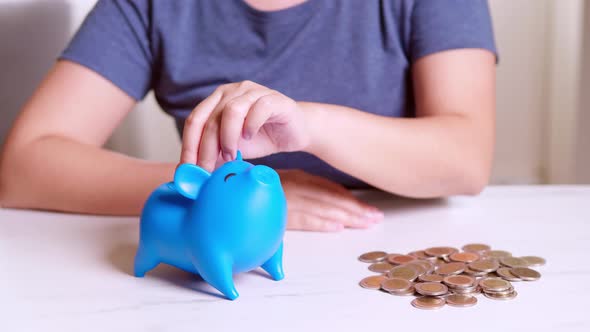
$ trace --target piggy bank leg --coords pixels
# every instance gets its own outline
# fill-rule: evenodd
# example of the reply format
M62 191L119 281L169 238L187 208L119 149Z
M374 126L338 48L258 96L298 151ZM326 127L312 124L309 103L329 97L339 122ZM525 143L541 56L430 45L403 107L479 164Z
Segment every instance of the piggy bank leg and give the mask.
M235 287L233 280L233 263L229 256L223 255L215 255L209 254L207 255L200 255L199 259L200 259L207 264L195 264L195 267L201 276L205 281L225 295L229 300L235 300L239 295Z
M282 263L283 243L281 242L280 246L273 256L268 260L261 266L274 280L281 280L284 278L284 274L283 270Z
M158 257L150 250L146 249L144 245L140 244L135 258L134 269L134 275L137 277L143 277L149 271L153 269L160 263Z

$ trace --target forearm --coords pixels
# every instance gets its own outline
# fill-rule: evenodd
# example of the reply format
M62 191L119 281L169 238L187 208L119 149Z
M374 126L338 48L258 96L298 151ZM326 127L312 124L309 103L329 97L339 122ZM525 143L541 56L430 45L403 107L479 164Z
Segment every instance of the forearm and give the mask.
M176 165L143 161L105 150L95 146L82 144L69 139L54 136L40 138L19 147L18 151L5 150L0 171L0 204L5 207L20 208L31 208L93 214L118 215L136 215L140 213L143 204L151 192L157 185L171 180Z
M479 192L489 178L493 137L488 137L494 133L480 132L477 124L470 123L468 118L452 114L418 118L392 118L380 116L340 106L311 103L302 103L304 110L309 117L311 142L307 150L337 168L385 191L412 197L437 197L458 194L470 194Z

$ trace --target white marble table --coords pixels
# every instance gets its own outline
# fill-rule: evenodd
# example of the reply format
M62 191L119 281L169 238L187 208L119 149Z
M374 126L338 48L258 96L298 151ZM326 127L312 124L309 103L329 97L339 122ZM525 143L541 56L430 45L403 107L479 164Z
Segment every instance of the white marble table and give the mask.
M386 220L372 229L328 234L288 232L285 241L285 280L276 283L260 272L238 275L235 282L241 297L233 302L220 298L212 288L187 273L162 265L142 280L130 275L138 233L137 218L96 217L30 211L0 210L0 331L245 331L249 330L274 331L442 331L452 329L478 331L590 331L590 259L590 187L492 187L476 198L457 197L447 200L413 201L372 193L366 194L367 198L386 210ZM437 311L424 311L412 308L409 297L396 297L360 288L357 281L370 273L356 258L360 253L374 249L402 252L438 245L460 246L473 241L488 243L496 248L510 250L516 255L540 255L547 259L548 265L539 269L543 275L540 281L515 284L519 297L509 302L493 301L480 295L478 306L468 308L445 307Z

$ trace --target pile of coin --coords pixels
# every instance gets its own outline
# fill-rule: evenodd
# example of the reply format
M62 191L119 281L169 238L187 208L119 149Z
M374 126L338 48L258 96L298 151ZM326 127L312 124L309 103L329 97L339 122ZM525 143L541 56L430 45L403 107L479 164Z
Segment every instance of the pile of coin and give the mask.
M360 280L360 287L379 290L398 296L417 296L411 303L414 307L422 309L437 309L446 305L458 307L469 307L477 304L477 295L482 294L487 298L495 300L512 300L518 295L511 282L538 280L542 274L530 268L545 265L545 259L535 256L514 257L510 252L502 250L494 250L487 244L467 244L460 250L453 247L435 247L411 252L405 255L380 251L373 251L362 254L359 258L360 262L370 263L368 269L376 274Z

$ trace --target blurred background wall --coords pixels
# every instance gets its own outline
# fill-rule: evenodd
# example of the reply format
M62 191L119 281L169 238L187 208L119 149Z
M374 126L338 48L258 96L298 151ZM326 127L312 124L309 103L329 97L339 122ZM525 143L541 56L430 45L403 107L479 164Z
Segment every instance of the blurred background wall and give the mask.
M490 4L500 56L497 85L497 137L496 154L492 182L501 184L568 183L590 183L590 116L586 109L590 104L589 90L585 88L590 82L590 4L585 5L583 0L491 0ZM97 0L0 0L0 144L16 114ZM161 112L150 94L128 117L108 142L109 148L142 158L166 161L177 161L181 145L171 119Z

